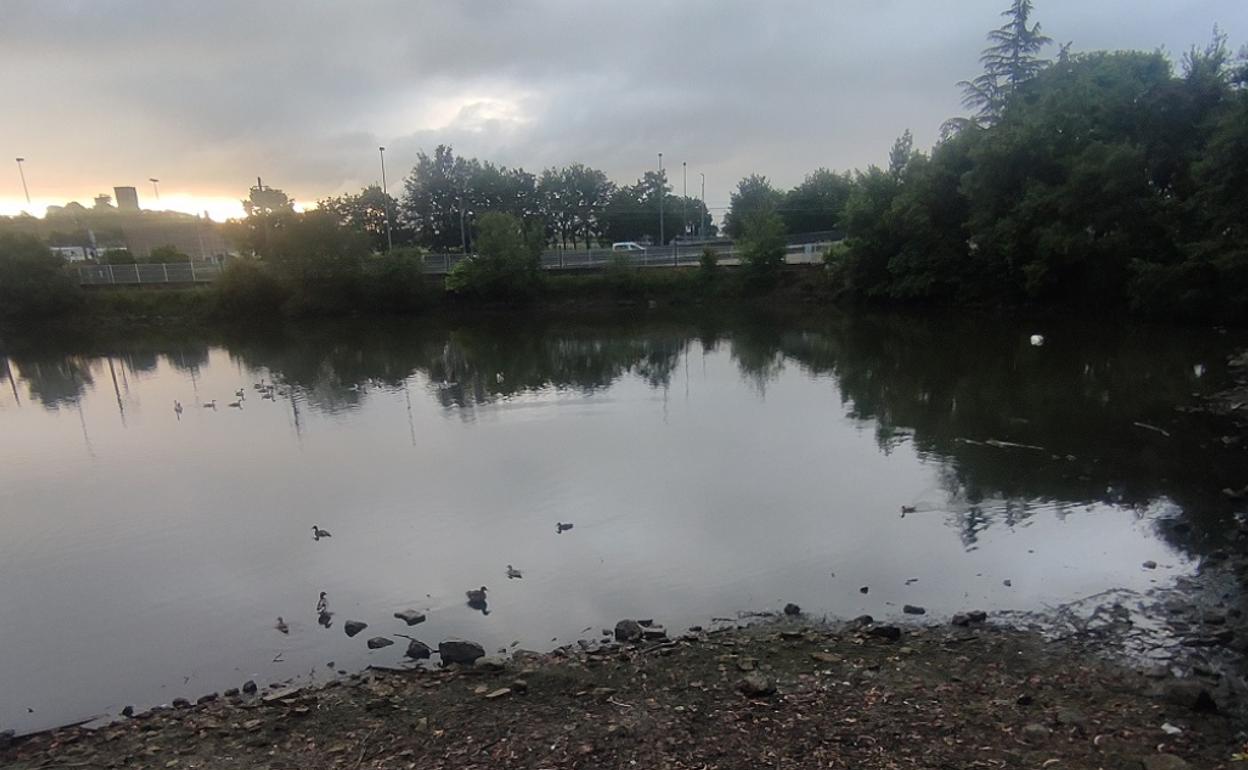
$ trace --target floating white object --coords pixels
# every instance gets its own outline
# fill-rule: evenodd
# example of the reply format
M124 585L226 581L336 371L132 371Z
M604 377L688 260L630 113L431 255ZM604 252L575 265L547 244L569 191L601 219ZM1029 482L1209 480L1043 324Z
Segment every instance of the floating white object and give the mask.
M1042 346L1045 341L1043 335L1038 334L1034 334L1030 336L1030 344L1033 346Z

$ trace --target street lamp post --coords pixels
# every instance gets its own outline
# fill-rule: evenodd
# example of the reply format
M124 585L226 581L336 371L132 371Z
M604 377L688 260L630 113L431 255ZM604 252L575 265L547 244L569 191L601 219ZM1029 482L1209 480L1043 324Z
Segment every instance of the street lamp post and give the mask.
M660 248L665 244L664 232L663 199L665 196L662 160L663 155L660 151L658 154L658 177L657 181L658 185L659 206Z
M158 184L160 180L156 178L149 178L149 180L153 185L154 193L156 201L159 202L160 198Z
M26 181L24 176L23 163L26 159L23 157L17 157L16 161L19 171L25 197L28 206L31 205L31 201Z
M706 205L705 186L705 174L700 172L701 180L701 196L702 210L699 225L699 237L704 239L705 235L704 226L709 210Z
M387 253L393 249L389 205L388 190L384 158L385 147L380 145L379 150L379 156L380 154L383 195L383 203L385 210L386 229L387 241Z
M687 211L687 162L682 161L682 183L683 187L682 198L682 236L688 234Z

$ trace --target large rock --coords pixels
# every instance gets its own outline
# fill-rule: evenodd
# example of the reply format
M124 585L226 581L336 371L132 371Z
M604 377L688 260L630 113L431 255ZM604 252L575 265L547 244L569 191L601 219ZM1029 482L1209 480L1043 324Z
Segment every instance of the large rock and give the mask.
M792 603L787 603L783 609L785 615L792 616L796 616L801 614L801 610L798 604Z
M426 621L426 615L413 609L408 609L403 611L394 613L394 617L403 621L409 626L415 625Z
M762 697L773 694L776 689L773 683L765 676L758 672L754 672L746 675L738 685L738 689L744 694L749 697Z
M1190 766L1186 761L1172 754L1158 754L1145 757L1141 760L1141 765L1144 770L1189 770Z
M394 644L393 640L386 637L378 636L379 637L374 637L367 640L367 645L369 649L380 649Z
M643 634L643 628L637 621L625 619L618 622L615 627L614 632L616 641L629 642L641 641Z
M900 639L902 634L901 629L893 625L876 625L867 629L868 634L891 641L896 641Z
M368 627L367 624L360 621L349 620L344 623L344 630L348 637L354 637Z
M450 639L440 643L438 648L439 654L443 662L448 664L452 663L471 664L486 654L481 645L470 641L455 639Z
M1162 695L1165 700L1175 705L1191 709L1200 712L1216 712L1218 707L1213 697L1206 687L1197 681L1188 679L1176 679L1163 684Z
M417 660L427 659L431 657L432 651L430 647L424 643L418 640L413 639L409 641L405 656Z

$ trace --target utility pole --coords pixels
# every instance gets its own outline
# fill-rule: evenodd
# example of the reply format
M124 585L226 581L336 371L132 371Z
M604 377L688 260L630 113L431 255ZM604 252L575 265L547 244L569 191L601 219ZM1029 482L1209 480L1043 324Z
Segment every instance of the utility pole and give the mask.
M659 213L660 241L659 246L661 247L665 244L664 231L663 202L665 195L662 160L663 155L661 151L658 155L658 179Z
M682 161L682 182L683 186L682 199L682 236L688 234L687 209L687 162Z
M155 198L158 203L160 199L158 184L160 180L156 178L149 178L149 180L153 185Z
M17 157L16 161L21 179L26 201L28 205L31 205L31 201L26 181L24 176L24 172L22 164L26 159L22 157Z
M709 213L709 209L706 205L705 186L705 174L700 172L701 180L701 196L702 210L699 225L699 237L705 239L705 220Z
M387 242L387 253L393 249L390 216L388 191L384 158L385 147L380 145L379 150L381 165L381 169L383 196L383 203L385 210L385 215Z

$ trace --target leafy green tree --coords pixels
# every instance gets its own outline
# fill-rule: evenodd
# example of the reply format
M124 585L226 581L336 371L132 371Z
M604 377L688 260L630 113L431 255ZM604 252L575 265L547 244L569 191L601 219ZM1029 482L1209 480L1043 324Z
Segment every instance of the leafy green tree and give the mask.
M773 213L783 204L783 193L772 186L764 175L753 174L739 181L737 188L730 196L730 207L724 219L724 228L727 236L738 239L744 235L747 221L752 213L763 212Z
M379 185L370 185L356 194L328 198L318 203L318 209L332 214L342 226L362 234L367 237L373 251L378 252L386 251L391 241L397 248L412 242L412 234L399 220L397 199L383 191ZM386 230L389 223L389 238Z
M981 63L985 70L972 80L959 82L964 94L964 105L977 111L977 118L989 122L998 118L1005 104L1021 86L1039 74L1049 63L1038 55L1052 40L1043 35L1039 24L1030 22L1033 6L1032 0L1012 0L1010 7L1000 14L1008 20L1003 26L990 32L987 37L991 45L982 52Z
M32 235L16 233L0 233L0 318L17 318L49 316L68 311L80 301L81 291L77 283L64 269L64 262Z
M540 286L540 252L546 238L540 228L533 226L527 228L522 220L512 215L499 212L486 212L478 218L476 229L476 254L458 263L447 277L446 287L455 293L493 300L521 300L532 296Z
M773 285L784 262L785 250L785 231L783 219L771 207L749 212L745 217L741 239L743 269L749 285L756 288L765 288Z
M833 230L842 226L845 206L853 186L852 177L848 174L839 174L824 168L820 168L806 175L802 183L786 192L778 209L788 233L807 233Z

